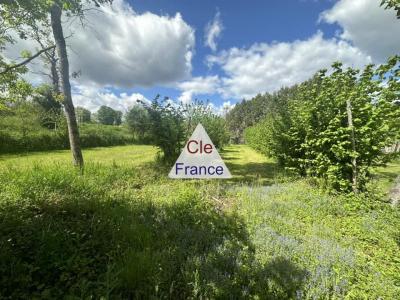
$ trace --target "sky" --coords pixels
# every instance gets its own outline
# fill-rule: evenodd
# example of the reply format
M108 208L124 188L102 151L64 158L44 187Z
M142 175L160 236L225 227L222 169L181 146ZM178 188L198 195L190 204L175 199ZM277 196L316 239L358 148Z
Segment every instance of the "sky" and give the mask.
M170 97L173 101L187 103L197 99L210 102L217 112L232 108L237 102L250 99L259 93L274 92L285 86L290 86L308 79L320 69L327 68L335 61L341 61L346 66L360 68L370 63L381 64L391 55L400 54L400 21L393 10L385 10L379 6L381 0L251 0L204 0L200 1L180 0L114 0L113 4L87 11L83 27L80 22L65 17L63 25L68 45L71 72L80 71L80 77L72 80L73 100L76 106L82 106L94 112L103 104L125 112L139 100L150 101L158 94ZM21 50L26 49L33 51L38 47L31 41L20 41L6 49L6 56L17 61ZM46 79L36 74L42 67L39 61L29 66L33 72L25 77L36 85Z

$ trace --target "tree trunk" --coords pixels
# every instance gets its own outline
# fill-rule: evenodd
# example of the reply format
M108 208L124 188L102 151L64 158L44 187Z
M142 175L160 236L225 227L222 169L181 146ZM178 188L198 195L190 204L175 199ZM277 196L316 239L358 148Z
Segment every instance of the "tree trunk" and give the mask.
M56 45L58 57L62 92L64 96L63 105L64 105L68 128L70 147L72 152L74 165L83 169L83 158L80 145L79 132L76 119L74 106L72 100L71 91L71 87L69 79L69 64L68 60L65 40L61 23L62 10L58 4L54 3L51 9L51 25L54 38Z
M346 100L346 106L348 121L348 127L350 128L351 134L351 138L352 150L354 154L356 152L355 139L354 129L352 117L352 109L350 100ZM352 188L353 192L357 193L358 191L358 181L357 160L354 156L351 161L352 165Z
M57 60L55 52L52 52L48 57L49 62L51 67L51 77L53 88L56 93L58 93L60 92L59 81L59 74L57 68Z

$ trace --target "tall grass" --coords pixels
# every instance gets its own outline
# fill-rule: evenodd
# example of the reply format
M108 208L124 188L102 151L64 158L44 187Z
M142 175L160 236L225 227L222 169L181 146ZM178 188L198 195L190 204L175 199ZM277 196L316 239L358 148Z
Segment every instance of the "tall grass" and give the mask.
M206 181L174 181L167 178L168 169L152 162L157 150L150 146L127 146L112 148L86 150L87 165L83 176L67 163L70 154L66 151L29 155L23 157L7 156L0 163L0 298L18 299L99 298L125 299L162 298L183 299L192 298L215 299L327 299L331 298L368 299L396 299L400 292L400 266L399 262L400 212L384 201L384 196L376 192L351 198L323 193L306 181L287 182L268 186L252 185L245 174L241 177L245 183ZM239 164L251 164L242 171L260 170L247 158L234 157L246 151L243 147L231 147L223 154L229 157L231 166L235 165L235 175L240 176ZM271 171L259 174L272 182Z

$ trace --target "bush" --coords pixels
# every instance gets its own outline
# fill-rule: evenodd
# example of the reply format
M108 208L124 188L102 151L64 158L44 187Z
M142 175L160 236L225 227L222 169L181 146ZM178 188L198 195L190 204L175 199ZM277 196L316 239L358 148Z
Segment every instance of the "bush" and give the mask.
M201 123L207 132L209 136L216 148L221 149L229 143L229 138L230 138L225 119L218 115L214 113L212 107L205 103L196 100L195 102L185 105L184 106L185 120L187 124L187 138L189 138L198 124Z
M142 103L149 114L144 119L148 118L149 128L147 131L151 143L159 147L163 154L162 159L167 162L174 162L178 157L181 152L186 140L191 136L196 126L200 123L204 126L211 139L216 147L222 149L229 141L229 134L227 130L226 124L224 119L213 112L210 106L198 101L187 105L181 104L177 105L165 97L163 101L159 101L159 96L157 96L150 105ZM130 119L139 114L144 117L140 109L136 108L131 110L132 115Z
M371 66L367 66L362 72L349 68L343 71L341 63L334 63L332 75L327 75L325 70L318 73L312 80L300 85L291 99L276 110L271 110L267 115L266 119L246 131L246 139L255 148L276 157L281 164L288 168L296 171L302 175L319 178L329 188L347 192L352 190L356 192L364 188L372 167L382 165L389 159L389 155L385 154L382 148L393 144L400 136L400 107L392 102L397 99L400 85L398 71L399 57L393 57L387 64L375 69Z
M176 105L166 97L161 102L158 95L149 106L143 103L148 113L150 123L149 130L150 139L153 144L159 147L163 155L162 160L166 162L174 162L178 157L185 142L186 132L184 125L184 118L182 106Z
M128 129L122 126L118 126L95 124L81 124L80 129L80 133L81 143L82 147L89 147L112 146L130 144L134 143L135 141L132 134L130 133Z
M19 122L17 117L13 116L9 116L1 118L0 125L0 153L13 153L50 150L65 149L69 148L68 132L64 125L59 126L57 130L53 130L41 127L39 123L30 122L28 117L23 121ZM97 124L82 124L80 127L81 147L92 147L109 146L130 144L134 143L134 139L131 133L125 127L119 126L112 126Z

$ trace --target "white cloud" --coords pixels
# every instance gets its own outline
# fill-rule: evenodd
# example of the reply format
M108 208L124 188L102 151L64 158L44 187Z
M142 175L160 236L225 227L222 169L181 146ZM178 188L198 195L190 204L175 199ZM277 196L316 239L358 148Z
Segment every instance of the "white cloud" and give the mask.
M284 86L289 86L309 79L314 73L323 68L328 68L335 61L342 61L346 66L359 67L371 62L371 58L357 48L345 41L334 39L324 39L323 34L320 32L307 40L299 40L289 43L273 43L269 44L265 43L255 44L246 49L232 48L227 51L223 51L217 55L209 56L207 60L209 64L216 64L220 65L226 76L222 78L222 86L220 90L223 97L246 98L250 98L261 92L270 92L275 91Z
M161 16L151 13L137 14L124 0L115 0L112 5L105 5L95 10L87 11L83 27L79 21L64 20L64 35L68 36L67 41L70 66L70 72L81 70L81 76L73 81L73 100L76 106L83 106L93 111L97 110L99 106L106 105L124 111L135 103L137 98L144 99L143 95L137 94L116 94L109 91L109 87L122 87L170 85L190 77L192 67L191 62L195 41L194 30L184 21L179 13L172 17L168 16ZM19 61L21 50L29 50L34 54L40 46L33 40L19 40L15 34L17 42L8 46L5 52L7 58ZM36 73L43 70L43 62L37 59L29 64L30 72L23 76L33 84L39 84L48 79Z
M205 32L204 42L206 46L208 46L212 51L216 51L217 49L217 43L216 41L219 37L223 29L223 25L220 17L220 13L218 10L212 22L210 22L206 25Z
M75 85L73 89L73 99L75 106L81 106L88 109L93 112L97 111L101 105L105 105L117 110L124 112L128 111L132 107L137 104L137 99L147 103L151 103L148 99L141 94L137 93L128 94L126 93L115 94L115 93L107 89L102 89L95 85L89 86Z
M73 36L68 41L70 47L71 71L81 70L82 74L80 82L94 82L101 85L120 87L151 86L172 83L190 76L192 53L195 41L194 31L183 19L178 12L174 17L157 15L149 12L138 14L125 2L121 0L115 0L112 5L105 5L97 10L89 11L86 15L86 25L83 29L79 22L75 22L70 28L65 30L67 36L69 31L73 32Z
M184 103L188 103L192 100L193 96L198 95L212 94L218 91L220 83L220 78L216 74L215 76L199 77L194 77L190 80L181 83L177 86L182 92L182 93L178 100Z
M400 53L400 22L396 18L396 12L393 10L386 10L379 6L381 1L375 0L340 0L330 9L321 14L320 20L330 23L337 23L343 28L339 38L350 41L357 47L364 52L370 55L378 62L382 62L386 60L388 56Z
M96 84L103 86L109 86L129 88L140 86L168 85L189 77L192 69L191 61L195 42L194 30L184 21L179 13L172 17L168 16L160 16L149 12L142 14L137 14L124 0L115 0L112 5L104 5L94 10L86 11L83 28L79 21L65 18L64 23L64 34L67 38L68 51L70 64L70 72L81 70L81 76L76 82L87 85ZM16 44L8 46L6 56L13 59L18 58L21 50L26 49L34 52L38 45L35 41L19 40ZM30 74L27 79L36 83L40 81L38 76ZM37 71L35 64L30 64L31 68Z

